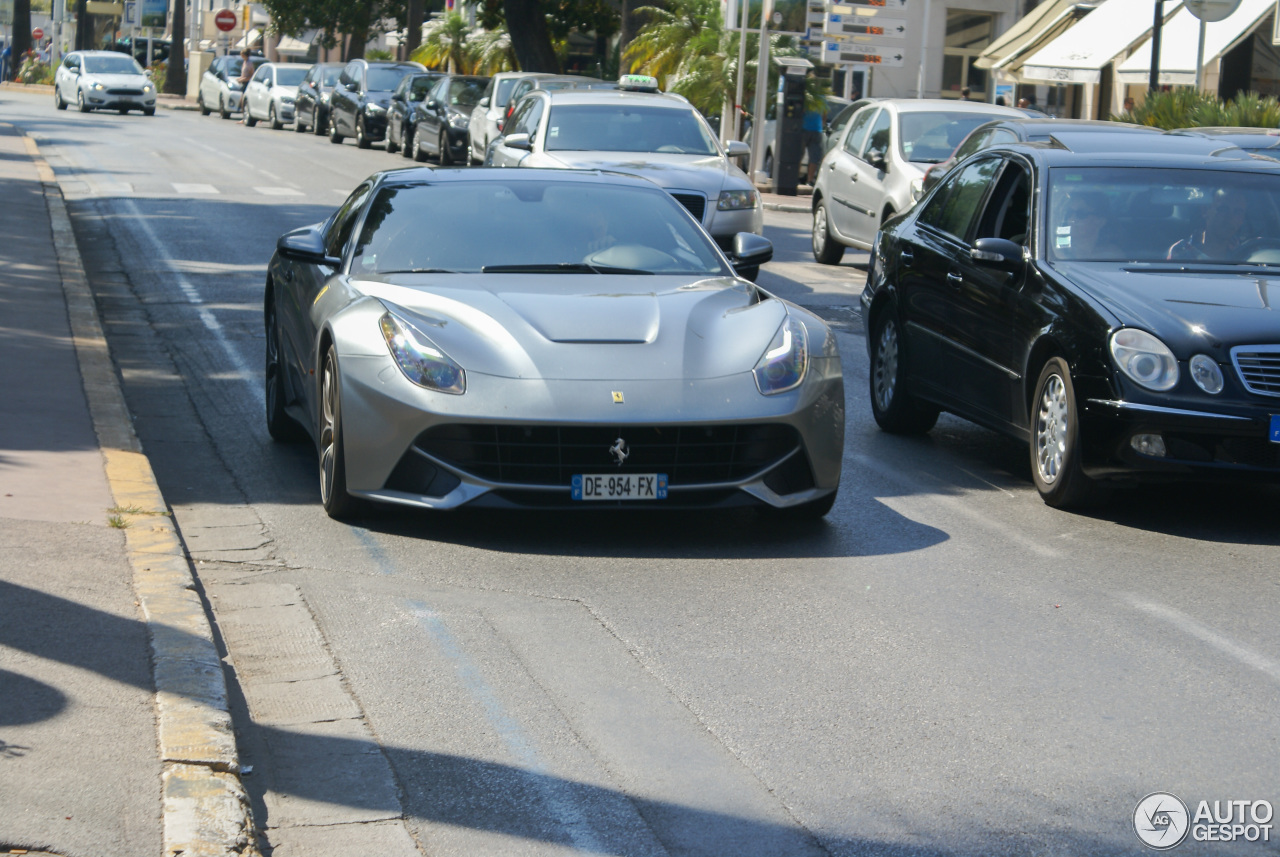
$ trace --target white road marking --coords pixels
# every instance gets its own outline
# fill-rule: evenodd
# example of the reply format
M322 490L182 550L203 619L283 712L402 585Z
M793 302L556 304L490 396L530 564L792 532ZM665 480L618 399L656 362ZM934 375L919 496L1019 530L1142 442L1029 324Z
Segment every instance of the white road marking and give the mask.
M1121 596L1133 607L1147 614L1165 621L1187 634L1196 638L1243 664L1261 672L1280 683L1280 663L1229 639L1174 608L1148 600L1130 593L1126 593Z
M213 185L193 183L171 183L176 193L188 195L207 194L219 194L220 192Z
M150 224L141 213L132 199L125 199L123 205L149 245L157 261L170 272L183 294L196 309L202 323L215 338L252 397L261 408L264 394L256 374L247 364L228 339L222 326L213 313L205 304L197 288L178 271L178 264L167 252L165 246L155 233Z
M90 186L94 188L97 194L101 196L129 196L133 194L134 190L132 185L128 183L118 182L97 182L90 179Z
M252 189L263 195L272 196L304 196L303 191L292 188L282 187L255 187Z

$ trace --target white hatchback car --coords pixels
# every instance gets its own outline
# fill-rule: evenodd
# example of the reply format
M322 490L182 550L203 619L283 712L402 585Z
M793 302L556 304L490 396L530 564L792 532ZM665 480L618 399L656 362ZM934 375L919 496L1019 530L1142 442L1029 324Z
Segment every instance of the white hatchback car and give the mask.
M867 104L848 121L835 144L826 154L818 172L811 201L813 215L812 246L814 257L823 264L838 264L848 246L870 250L881 225L890 218L908 210L921 195L924 173L930 165L946 160L965 137L978 126L994 119L1027 117L1021 110L984 103L937 99L885 99Z
M132 57L115 51L76 51L66 55L57 68L54 83L54 99L57 109L62 110L74 103L80 111L86 113L96 109L114 109L123 114L131 110L139 110L147 115L153 115L156 108L156 89L150 78Z
M245 109L245 125L253 126L260 119L268 122L272 130L279 130L286 124L294 121L296 92L312 65L308 64L274 63L267 62L259 67L246 87L244 95Z

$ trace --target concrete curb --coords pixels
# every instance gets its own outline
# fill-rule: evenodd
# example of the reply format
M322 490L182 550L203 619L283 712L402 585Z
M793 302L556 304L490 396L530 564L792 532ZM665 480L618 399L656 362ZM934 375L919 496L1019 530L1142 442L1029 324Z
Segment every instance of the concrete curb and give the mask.
M784 212L799 213L811 213L811 206L803 206L794 204L782 203L764 202L762 204L764 209Z
M54 89L52 85L46 84L24 84L11 81L0 82L0 89L11 89L19 91L31 91L42 92L52 94Z
M133 571L134 587L146 617L153 656L157 727L162 776L164 854L186 857L255 857L259 854L249 799L243 788L222 665L192 571L191 563L134 429L100 323L62 195L53 172L30 137L23 138L43 183L73 338L91 416L104 459L104 469L116 505L126 523L126 552Z
M156 104L158 108L175 111L199 111L200 107L196 102L187 100L185 97L173 97L165 98L162 93L157 99Z

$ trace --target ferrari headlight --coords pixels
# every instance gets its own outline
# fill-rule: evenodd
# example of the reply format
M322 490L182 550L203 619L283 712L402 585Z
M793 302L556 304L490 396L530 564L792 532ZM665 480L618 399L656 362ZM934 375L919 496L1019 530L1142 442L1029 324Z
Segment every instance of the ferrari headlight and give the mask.
M451 127L458 129L466 129L469 125L469 117L465 115L455 113L450 116L448 121Z
M1116 332L1110 339L1110 350L1116 364L1125 375L1144 388L1155 391L1168 391L1177 384L1179 372L1176 359L1168 347L1156 337L1140 329L1126 328Z
M807 336L804 326L797 319L788 315L753 371L758 389L763 395L774 395L792 390L801 384L807 370L808 357Z
M425 388L451 394L461 394L465 392L465 371L434 345L429 339L411 325L389 312L381 317L379 324L388 347L400 368L410 381Z
M759 194L753 189L745 189L743 190L725 190L720 193L717 204L717 209L722 211L751 209L755 208L759 200Z

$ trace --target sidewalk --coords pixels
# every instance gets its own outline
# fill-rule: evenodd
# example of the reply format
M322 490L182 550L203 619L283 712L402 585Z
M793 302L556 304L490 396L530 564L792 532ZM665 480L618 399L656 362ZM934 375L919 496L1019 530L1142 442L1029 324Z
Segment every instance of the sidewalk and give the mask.
M0 363L6 370L0 378L0 853L17 849L76 857L256 855L247 800L241 787L221 665L187 558L135 435L102 334L58 185L35 146L11 125L0 123Z

